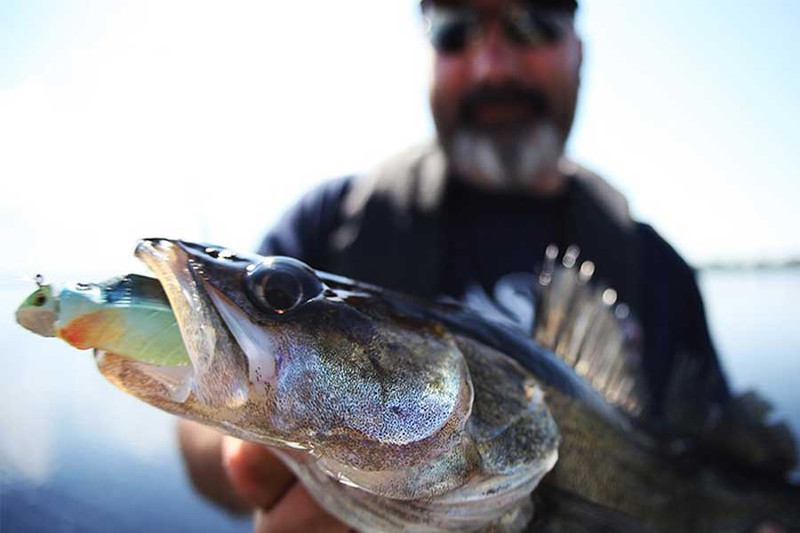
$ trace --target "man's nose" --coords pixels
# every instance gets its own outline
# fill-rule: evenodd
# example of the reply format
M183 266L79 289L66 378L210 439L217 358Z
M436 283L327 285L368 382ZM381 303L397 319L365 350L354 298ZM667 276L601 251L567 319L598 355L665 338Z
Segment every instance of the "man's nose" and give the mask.
M506 82L518 76L519 60L519 51L515 45L507 39L500 23L495 21L485 27L482 37L475 43L471 52L472 72L473 82L477 84L496 84Z

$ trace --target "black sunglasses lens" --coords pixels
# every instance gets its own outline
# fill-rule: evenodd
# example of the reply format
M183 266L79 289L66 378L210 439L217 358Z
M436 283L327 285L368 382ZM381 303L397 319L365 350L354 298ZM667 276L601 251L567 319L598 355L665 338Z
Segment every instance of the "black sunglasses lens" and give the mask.
M475 28L476 21L471 15L460 10L442 9L432 8L428 14L429 26L429 37L432 44L439 53L458 53L464 51Z
M562 20L555 14L530 9L516 12L509 15L504 22L507 34L510 39L519 44L531 46L537 46L553 44L561 40L564 33L564 26Z
M448 24L444 24L437 29L439 30L432 34L432 42L437 51L444 53L457 53L462 51L466 48L469 35L469 31L468 24L463 21L457 22L454 21Z

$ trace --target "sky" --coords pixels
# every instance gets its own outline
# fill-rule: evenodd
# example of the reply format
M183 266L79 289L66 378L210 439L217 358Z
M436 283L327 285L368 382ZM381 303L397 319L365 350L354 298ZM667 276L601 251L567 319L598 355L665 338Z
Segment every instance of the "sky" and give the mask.
M236 249L254 249L263 233L302 193L323 180L368 169L390 154L434 135L427 105L430 56L414 1L293 2L169 0L3 0L0 5L0 236L6 252L0 271L4 276L45 272L119 271L134 264L130 257L137 238L160 236L215 242ZM597 171L628 196L635 216L655 226L691 263L800 256L800 174L800 36L796 32L800 3L793 0L637 2L630 0L582 0L577 23L585 44L581 99L569 149L570 157Z

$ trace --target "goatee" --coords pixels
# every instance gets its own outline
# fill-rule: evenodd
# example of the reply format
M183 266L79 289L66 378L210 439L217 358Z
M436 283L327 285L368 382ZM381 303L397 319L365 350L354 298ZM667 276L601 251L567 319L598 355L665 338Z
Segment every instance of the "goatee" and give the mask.
M541 176L556 168L564 148L564 140L556 125L549 121L537 121L532 124L518 124L501 128L485 128L463 127L456 130L445 147L452 169L461 177L481 187L496 190L519 190L530 189Z

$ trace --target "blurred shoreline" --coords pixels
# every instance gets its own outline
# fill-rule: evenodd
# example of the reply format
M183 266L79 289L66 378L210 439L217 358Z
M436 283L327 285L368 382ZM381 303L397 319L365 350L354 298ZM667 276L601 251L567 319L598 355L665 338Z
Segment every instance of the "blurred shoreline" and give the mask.
M800 269L800 256L781 259L732 260L714 260L701 263L696 266L697 270L708 271L762 271Z

